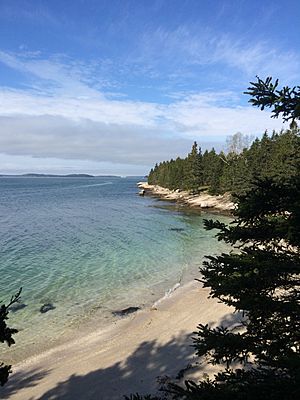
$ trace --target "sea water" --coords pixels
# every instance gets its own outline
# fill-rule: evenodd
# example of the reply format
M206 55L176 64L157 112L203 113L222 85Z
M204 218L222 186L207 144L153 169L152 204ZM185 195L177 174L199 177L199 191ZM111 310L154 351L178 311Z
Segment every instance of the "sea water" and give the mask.
M206 214L196 213L149 196L139 197L136 182L142 178L94 177L0 177L0 249L1 253L0 274L0 300L6 302L22 287L22 309L10 313L8 324L20 330L15 336L16 344L9 349L2 347L6 361L18 361L55 345L76 330L109 324L115 319L112 312L131 306L145 307L151 305L174 286L199 277L199 270L205 255L218 254L227 247L214 238L214 232L204 230L203 218L217 218L227 222L230 218ZM41 307L50 302L55 308L45 313L40 312Z

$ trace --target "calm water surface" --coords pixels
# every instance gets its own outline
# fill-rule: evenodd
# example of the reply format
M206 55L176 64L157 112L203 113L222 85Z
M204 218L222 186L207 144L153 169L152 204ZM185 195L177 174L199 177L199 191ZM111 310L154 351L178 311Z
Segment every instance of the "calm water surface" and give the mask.
M149 197L137 197L136 178L101 177L97 178L58 178L0 177L0 239L1 243L0 286L0 300L6 300L22 286L22 301L27 307L10 314L9 324L21 330L15 337L17 344L5 352L6 360L19 360L54 345L75 329L108 323L114 318L111 311L134 305L142 307L151 304L177 283L188 281L197 276L204 255L220 253L226 246L213 238L213 233L203 230L203 218L217 218L228 222L229 218L185 211L165 202ZM46 303L52 303L56 308L44 314L40 314L40 307Z

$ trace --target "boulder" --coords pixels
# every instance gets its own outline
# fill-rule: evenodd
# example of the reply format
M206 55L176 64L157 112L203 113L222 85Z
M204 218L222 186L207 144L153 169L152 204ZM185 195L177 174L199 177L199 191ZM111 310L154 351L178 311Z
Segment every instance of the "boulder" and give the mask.
M13 313L23 309L28 306L26 305L28 304L22 303L16 303L14 304L9 307L9 311L13 312Z
M130 307L120 310L113 311L112 314L115 316L119 316L121 317L126 316L139 310L140 310L140 307L136 306L131 306L133 307Z
M49 303L42 305L40 309L41 314L42 313L45 313L51 310L54 310L56 308L52 303Z

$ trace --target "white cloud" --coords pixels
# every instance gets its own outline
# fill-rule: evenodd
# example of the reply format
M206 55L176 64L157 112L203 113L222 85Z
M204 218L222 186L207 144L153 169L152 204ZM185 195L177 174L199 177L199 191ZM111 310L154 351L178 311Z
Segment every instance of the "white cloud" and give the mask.
M225 137L239 131L248 134L261 134L264 129L282 128L281 120L272 120L269 113L248 107L238 106L239 96L232 92L204 92L192 95L187 93L182 97L171 99L169 104L152 103L148 102L110 99L92 85L93 66L89 69L79 62L62 62L62 58L41 59L39 55L30 55L26 54L21 57L1 52L0 59L8 66L16 70L21 71L38 80L31 90L0 88L0 147L3 154L44 158L50 157L69 160L75 159L136 165L152 165L154 162L186 153L195 139L201 143L223 142ZM47 81L52 83L49 93ZM47 90L43 90L46 81Z
M227 36L221 36L221 38L215 40L215 51L213 51L211 61L214 62L222 62L232 67L235 67L245 72L247 76L253 77L256 75L260 75L261 77L270 76L270 75L284 80L286 84L294 80L299 78L300 62L300 54L293 51L279 49L274 47L273 44L266 41L261 41L254 43L248 42L244 39L232 40Z
M40 53L24 52L17 54L0 51L0 62L11 68L20 72L31 79L30 83L33 88L41 92L50 94L69 93L76 94L79 96L100 97L101 93L90 86L89 84L95 74L95 69L97 66L93 63L88 64L78 61L74 61L63 55L58 55L52 56L47 59L41 57Z
M40 158L49 157L68 159L88 160L141 165L151 165L156 162L179 154L183 155L190 148L190 140L182 138L168 138L159 130L148 129L144 126L134 125L106 124L102 122L83 119L76 121L59 116L44 115L38 116L0 116L1 131L5 133L0 135L0 147L2 152L11 155L29 155Z
M127 124L142 124L146 126L153 126L153 122L159 115L159 105L150 103L126 101L110 100L99 95L99 97L79 96L77 92L74 93L69 91L64 94L57 94L53 96L38 95L24 91L0 89L0 115L14 115L18 114L25 115L45 115L60 116L74 120L79 120L83 118L106 123Z
M119 175L144 175L149 172L150 166L138 165L140 166L107 162L99 162L84 160L68 160L44 157L39 159L29 156L12 156L0 153L1 174L21 174L34 172L47 174L48 173L59 174L82 173L97 175L108 175L112 174Z
M287 84L292 83L299 79L300 73L300 56L299 52L280 47L273 42L266 40L255 40L247 35L237 38L225 33L216 33L207 28L182 25L173 30L167 30L161 27L153 31L145 32L141 39L140 50L140 62L144 61L149 64L152 64L158 68L168 60L168 64L174 69L183 67L199 66L211 68L214 67L221 69L225 67L231 69L233 74L238 72L242 74L244 80L254 79L255 75L259 75L263 77L271 75L282 80ZM232 77L223 74L223 79L225 80Z
M150 165L157 161L184 154L188 151L193 140L197 140L201 143L223 142L225 137L238 131L248 134L261 134L264 129L282 128L281 120L271 120L269 113L246 107L222 107L215 105L215 101L206 101L203 95L195 96L166 105L122 102L118 101L104 100L99 101L91 100L41 98L30 95L19 94L14 92L11 99L7 92L2 97L2 104L6 104L0 115L0 147L4 153L15 155L31 155L37 157L54 157L64 159L80 159L121 163Z
M190 137L201 138L213 137L224 138L239 131L246 134L260 135L264 129L270 130L275 129L280 130L283 126L282 119L271 119L268 111L263 112L248 106L226 106L227 100L224 106L219 105L224 100L224 96L221 92L216 94L207 96L206 94L197 95L193 95L181 101L175 102L168 107L165 114L166 118L179 130ZM226 92L226 97L231 96L230 93ZM233 99L235 94L232 94Z

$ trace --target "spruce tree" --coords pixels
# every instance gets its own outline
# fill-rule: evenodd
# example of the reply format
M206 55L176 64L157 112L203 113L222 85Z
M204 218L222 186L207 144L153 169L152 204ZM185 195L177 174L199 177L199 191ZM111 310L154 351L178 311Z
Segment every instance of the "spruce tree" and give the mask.
M191 151L188 155L186 160L185 181L185 185L187 190L191 190L192 192L197 193L201 184L202 169L201 160L201 156L198 151L198 147L197 142L194 142Z
M300 183L299 134L294 123L291 131L270 136L265 134L261 141L255 141L249 150L242 154L251 172L250 186L242 194L234 195L238 206L234 214L235 220L228 226L218 221L206 220L206 229L218 229L217 238L233 245L233 251L219 256L208 256L201 269L201 281L205 287L209 287L211 296L241 312L240 325L238 330L220 326L216 328L200 324L194 335L194 346L198 356L206 356L210 363L220 365L220 371L215 377L198 382L186 380L184 388L171 383L167 391L173 399L196 400L221 399L256 400L293 400L300 397ZM272 86L271 77L265 83L258 78L258 84L249 89L254 105L263 107L268 106L272 108L274 117L282 114L286 120L296 121L299 117L299 88L277 90L278 81ZM204 152L203 159L208 158L210 152ZM259 169L254 168L259 161Z
M0 307L0 342L5 343L9 346L13 345L15 342L12 336L18 332L18 330L13 328L8 327L6 322L8 318L9 308L14 304L19 301L22 287L17 294L12 297L8 305L2 304ZM3 386L7 382L9 375L12 371L11 370L11 365L7 365L0 361L0 385Z
M262 111L266 108L271 108L273 118L276 118L281 115L285 121L291 121L291 126L293 127L295 122L300 119L300 86L295 86L292 88L286 86L281 89L277 89L279 83L278 79L273 83L272 77L267 77L264 81L257 76L257 82L250 82L251 85L245 93L251 96L250 103L255 106L260 107Z
M185 389L171 384L170 391L175 398L194 400L199 399L270 399L275 400L300 398L300 211L300 167L299 158L295 155L289 159L292 173L287 177L272 171L272 175L256 179L252 184L252 188L245 193L236 197L238 204L234 222L229 227L219 221L206 220L206 229L219 229L218 238L238 247L238 251L218 256L208 256L201 269L202 281L205 287L210 287L212 296L242 312L241 329L237 331L222 327L213 328L200 324L193 338L198 356L208 356L211 363L226 366L213 379L199 382L187 381ZM270 148L270 139L265 135L261 141L264 152ZM287 111L283 111L286 119L290 119ZM292 116L297 115L288 106Z
M204 185L204 180L203 163L203 159L202 150L200 146L199 145L199 149L197 157L196 169L196 173L198 180L199 185L202 186Z
M273 399L296 399L300 394L300 277L300 175L276 183L270 177L256 181L254 189L245 194L237 197L238 208L235 214L235 222L229 227L219 222L206 221L207 229L219 229L218 238L239 247L239 251L215 257L209 256L201 269L202 281L205 287L210 287L212 296L242 312L244 316L241 320L242 329L237 332L223 327L211 328L207 325L200 325L193 339L198 356L208 356L211 363L225 365L226 369L222 371L211 381L207 380L197 383L187 381L185 389L172 385L170 389L175 398L190 399ZM235 363L240 364L237 369Z

